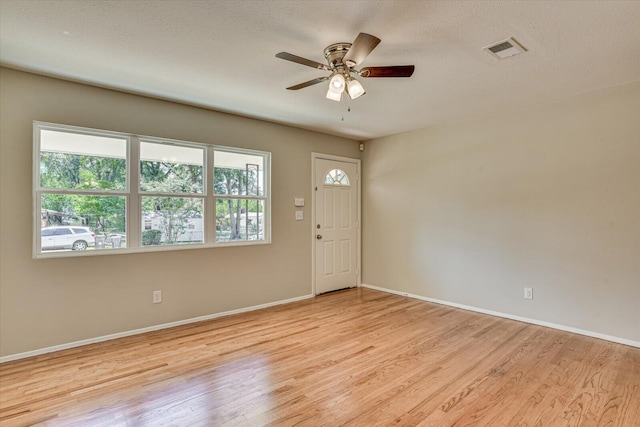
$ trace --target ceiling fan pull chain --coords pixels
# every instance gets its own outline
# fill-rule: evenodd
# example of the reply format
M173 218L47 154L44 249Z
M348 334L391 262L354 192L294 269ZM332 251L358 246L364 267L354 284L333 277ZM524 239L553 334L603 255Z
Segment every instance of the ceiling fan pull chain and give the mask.
M346 101L348 105L348 110L346 111L350 111L350 101L348 97L344 97L344 95L341 99L341 103L342 102ZM344 113L342 113L341 117L341 121L344 122Z

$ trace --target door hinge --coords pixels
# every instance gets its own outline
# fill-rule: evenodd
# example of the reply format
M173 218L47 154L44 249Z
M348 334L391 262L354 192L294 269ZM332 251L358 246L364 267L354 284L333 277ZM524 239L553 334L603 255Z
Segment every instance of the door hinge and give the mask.
M316 191L318 191L318 187L316 185L315 190Z

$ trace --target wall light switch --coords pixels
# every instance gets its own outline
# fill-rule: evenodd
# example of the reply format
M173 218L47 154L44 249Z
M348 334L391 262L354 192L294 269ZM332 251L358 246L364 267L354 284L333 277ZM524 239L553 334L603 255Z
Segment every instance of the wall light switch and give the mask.
M295 217L296 221L302 221L303 219L303 211L301 210L297 210L295 213Z
M294 201L294 205L297 207L303 207L305 204L304 198L295 198Z

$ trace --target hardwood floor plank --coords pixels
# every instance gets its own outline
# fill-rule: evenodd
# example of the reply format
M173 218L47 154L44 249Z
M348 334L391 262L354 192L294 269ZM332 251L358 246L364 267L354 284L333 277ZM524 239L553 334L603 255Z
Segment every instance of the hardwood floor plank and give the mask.
M343 291L293 303L76 348L0 365L0 425L5 426L200 426L420 426L640 426L640 349L573 334L362 288Z
M544 358L539 359L537 355L552 352L557 349L554 345L554 338L549 336L548 331L536 328L535 332L526 340L507 354L499 363L484 374L475 378L472 383L466 385L458 394L450 398L420 423L428 425L435 425L440 423L444 420L451 420L453 425L506 425L509 420L505 420L505 412L508 412L512 402L519 398L527 384L533 380L536 370L544 368ZM541 353L534 353L529 350L534 347L542 347Z

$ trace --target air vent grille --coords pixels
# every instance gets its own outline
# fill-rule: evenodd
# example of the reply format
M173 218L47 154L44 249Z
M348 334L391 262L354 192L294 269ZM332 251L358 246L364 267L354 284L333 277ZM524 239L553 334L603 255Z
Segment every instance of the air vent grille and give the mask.
M498 42L484 48L483 49L488 53L495 58L500 60L504 59L523 53L528 50L513 38L510 38L505 40Z
M512 44L508 42L506 42L490 47L489 50L490 50L494 53L498 53L499 52L513 47L513 45Z

